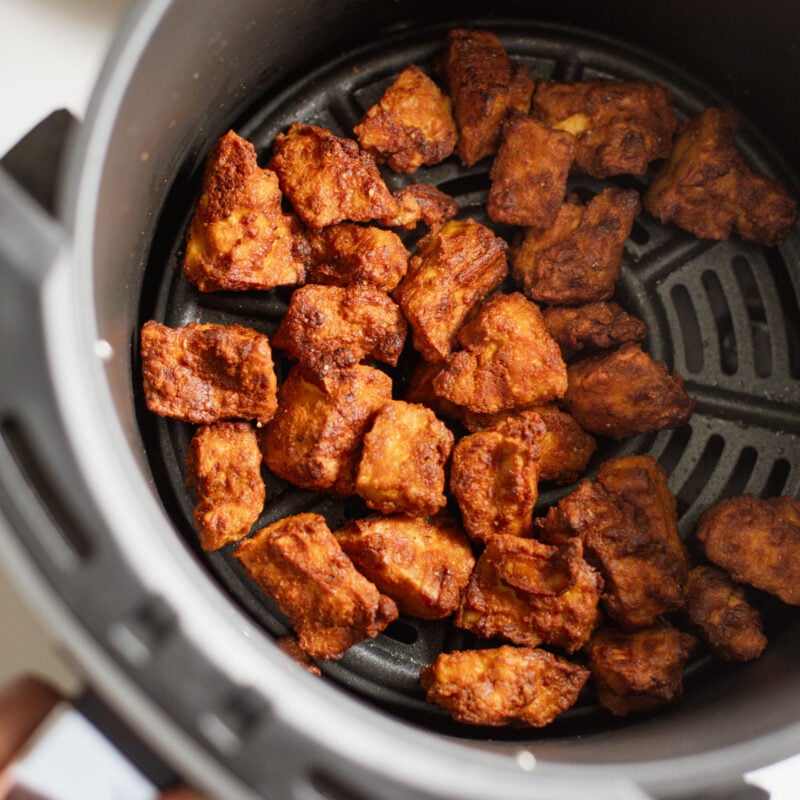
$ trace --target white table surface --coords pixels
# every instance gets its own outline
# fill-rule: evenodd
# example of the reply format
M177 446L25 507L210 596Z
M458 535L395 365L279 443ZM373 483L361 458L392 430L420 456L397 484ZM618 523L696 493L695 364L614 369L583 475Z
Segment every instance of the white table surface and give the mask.
M83 116L97 75L118 24L131 0L0 0L0 110L0 156L38 122L56 108L67 108L79 118ZM46 674L59 685L70 689L78 679L61 656L53 650L44 631L31 616L5 574L0 560L0 682L24 670ZM799 755L750 774L747 779L771 792L771 800L798 800L800 796L800 759Z

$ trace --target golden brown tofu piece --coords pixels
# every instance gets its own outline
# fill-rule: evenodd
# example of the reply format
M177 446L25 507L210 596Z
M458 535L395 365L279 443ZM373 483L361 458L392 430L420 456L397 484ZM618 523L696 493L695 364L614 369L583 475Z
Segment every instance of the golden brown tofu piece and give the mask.
M445 488L445 465L453 448L454 436L429 408L400 401L393 401L385 404L378 413L370 429L364 437L364 446L356 480L356 493L365 500L367 506L384 514L403 513L415 517L427 517L435 514L446 505Z
M564 406L583 428L593 434L618 439L680 426L690 418L694 410L694 402L685 390L682 378L677 372L670 373L665 363L655 361L635 343L627 343L614 350L589 356L568 365L568 387L563 399Z
M359 365L330 373L321 381L298 366L293 368L280 388L277 413L266 429L261 444L265 463L272 472L302 488L342 495L353 494L363 436L381 407L391 399L392 381L385 373L367 366Z
M624 243L630 233L634 219L641 206L637 191L612 188L595 195L585 207L573 196L558 209L554 224L547 229L529 228L522 241L510 254L513 277L524 289L526 295L537 302L560 305L576 305L611 298L621 269Z
M575 355L592 353L600 350L609 349L628 342L641 342L647 334L647 327L644 322L629 314L614 301L598 301L574 307L562 306L553 306L543 309L545 325L549 333L559 343L564 360L571 360Z
M476 316L461 328L457 338L463 349L452 354L433 381L434 390L440 397L475 412L490 413L506 409L518 409L547 402L563 395L567 387L567 371L558 346L547 332L539 308L519 293L494 295L485 302Z
M562 647L569 652L575 652L584 646L601 619L598 606L603 584L602 577L582 558L582 545L576 538L562 547L546 545L536 540L517 537L495 537L489 541L474 570L455 620L455 625L485 638L502 637L517 644L532 646L545 643Z
M767 640L763 633L760 614L747 602L743 588L734 582L726 572L713 566L698 566L690 571L687 583L687 612L690 620L699 630L702 637L717 656L725 660L749 661L759 657L766 646Z
M688 573L688 559L677 529L676 500L668 488L665 471L651 456L626 456L608 461L601 466L594 481L583 481L575 491L550 508L546 516L536 521L542 540L556 544L567 543L577 536L583 542L587 560L600 571L605 582L603 602L608 613L624 628L647 627L661 614L682 608L685 603L685 585Z
M648 711L678 700L683 694L683 672L692 648L696 641L692 636L661 624L627 633L608 628L598 631L587 646L588 663L599 703L618 716Z
M736 582L748 584L775 595L789 605L800 605L800 501L788 496L763 499L745 495L740 497L722 500L702 514L698 522L696 534L708 559L728 572Z
M263 509L266 494L261 472L261 454L254 428L248 422L219 422L201 427L193 434L186 457L186 484L195 490L198 500L193 516L203 551L213 551L242 538L248 533Z
M141 328L141 351L144 391L148 409L153 413L197 424L209 424L222 419L242 419L265 423L271 419L277 408L277 384L269 341L266 335L237 324L190 323L182 327L172 328L150 320Z
M289 619L297 635L300 647L313 659L337 659L348 648L366 638L373 638L398 616L396 605L355 569L321 516L313 513L304 513L278 520L240 543L235 552L251 579L273 598L281 612Z
M433 185L420 183L406 185L392 194L398 205L398 212L378 220L384 226L413 230L420 221L429 226L442 223L453 218L457 214L459 207L454 199Z
M515 425L474 433L459 440L454 449L450 473L450 488L458 503L465 529L472 540L484 541L495 535L512 536L528 536L533 530L532 513L538 496L539 458L539 444L545 433L544 422L535 414L528 414Z
M481 224L470 219L465 221L452 220L434 228L418 243L415 255L411 258L407 275L395 291L394 298L402 309L411 327L414 347L430 362L443 361L450 353L455 342L456 334L469 313L489 291L499 284L507 274L506 243Z
M575 703L590 674L588 670L547 651L527 647L521 648L503 646L493 649L458 651L440 654L432 664L421 671L420 680L428 701L444 707L457 722L477 725L500 726L513 723L543 728Z
M382 178L372 155L361 151L355 141L337 136L326 129L294 122L286 134L278 134L275 140L270 166L278 176L283 194L289 199L302 222L312 228L320 228L344 221L365 222L396 214L398 210L397 202L391 195Z
M490 170L491 183L487 203L488 216L492 221L547 229L553 224L566 195L567 179L575 150L575 139L571 134L555 130L520 112L511 112L503 122L501 143Z
M187 235L183 272L186 278L203 292L222 290L267 290L280 286L302 283L305 277L305 243L298 220L292 215L284 214L281 207L282 198L275 172L258 167L254 145L230 131L213 146L207 160L201 193Z
M349 367L369 357L395 366L405 343L407 326L400 309L385 292L370 286L353 286L343 287L309 284L294 291L287 310L272 339L272 346L283 350L310 370L321 375L333 369Z
M287 655L300 666L310 673L317 676L321 676L321 671L314 661L302 650L296 637L292 635L286 635L275 640L276 645Z
M392 170L401 173L412 173L420 166L436 164L452 154L458 137L449 99L430 78L414 64L403 70L374 106L369 109L354 131L362 149L375 155L378 161L385 161Z
M440 418L460 421L464 416L463 409L439 397L435 392L433 386L433 380L441 369L441 363L435 363L427 362L420 356L409 379L408 385L403 399L410 403L417 403L428 407Z
M307 236L310 251L308 273L308 282L336 286L363 285L390 292L397 286L407 271L409 254L399 237L394 232L375 227L345 222L318 230L309 229Z
M533 85L526 68L513 62L494 33L481 30L454 29L448 33L442 67L453 105L453 111L459 132L456 152L464 165L471 166L481 159L496 152L500 139L502 122L508 112L515 109L525 113L529 110Z
M432 620L446 618L458 608L463 590L469 580L475 561L469 542L462 529L448 513L443 511L434 517L422 519L399 514L387 517L375 515L349 522L335 534L343 550L351 559L359 571L396 602L401 612L419 618Z
M575 172L601 178L619 174L645 174L650 162L669 155L676 123L671 92L659 84L600 80L564 84L548 80L537 80L531 110L531 115L556 129L572 133L576 138Z
M709 108L697 117L690 119L681 130L670 157L653 179L643 198L645 208L662 223L671 222L699 237L716 240L727 239L734 231L744 239L769 246L781 245L792 228L796 219L797 203L781 183L751 171L736 150L735 139L738 123L735 112L726 108Z

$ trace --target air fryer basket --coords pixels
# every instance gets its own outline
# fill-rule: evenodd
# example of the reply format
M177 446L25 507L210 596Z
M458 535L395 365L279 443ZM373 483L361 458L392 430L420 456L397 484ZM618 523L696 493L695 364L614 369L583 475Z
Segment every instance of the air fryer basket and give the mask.
M678 503L680 531L690 550L697 516L720 498L748 493L763 497L800 494L800 274L800 237L795 231L780 249L768 249L733 238L725 242L702 241L672 226L663 226L643 211L625 248L624 266L615 298L649 326L645 349L681 372L698 408L690 422L680 428L620 442L602 441L588 474L604 459L636 452L652 454L665 468ZM453 723L442 710L425 702L417 674L442 651L481 645L470 635L455 629L449 621L429 622L403 617L375 640L356 645L339 661L322 664L324 677L418 725L465 738L524 741L586 735L637 724L638 719L616 721L585 691L578 704L544 731L481 729ZM346 136L402 68L413 62L431 73L449 25L436 24L384 35L329 62L261 102L230 125L255 144L262 164L267 162L273 138L295 120L320 125ZM672 89L679 115L693 115L725 100L674 67L629 46L572 28L519 20L459 21L459 25L492 28L514 59L526 65L532 77L569 81L599 78L659 82ZM245 324L271 335L286 308L290 291L200 294L181 274L184 236L199 187L201 165L172 192L160 218L146 272L137 325L152 317L175 327L193 321ZM214 554L200 552L192 522L193 499L185 485L184 458L193 427L153 416L145 409L139 383L138 343L134 331L133 370L139 424L156 485L172 521L214 577L253 619L276 637L288 632L286 621L240 567L230 546ZM453 158L409 176L384 173L392 190L412 180L434 184L460 202L460 216L491 225L485 214L489 160L464 169ZM345 519L367 511L357 498L345 501L297 489L267 474L267 505L255 529L284 516L310 510L323 514L335 530ZM723 673L747 668L719 663L700 650L688 667L684 704L702 703ZM737 143L746 161L756 170L788 181L785 166L746 123ZM795 612L766 595L752 591L752 600L764 615L767 636L777 635ZM575 177L569 188L588 198L607 183ZM537 506L537 515L571 489L564 487L544 491ZM614 178L619 186L643 190L649 176ZM400 387L406 374L402 361L394 375ZM500 235L513 236L511 228L493 225ZM284 375L288 364L278 358L278 368Z

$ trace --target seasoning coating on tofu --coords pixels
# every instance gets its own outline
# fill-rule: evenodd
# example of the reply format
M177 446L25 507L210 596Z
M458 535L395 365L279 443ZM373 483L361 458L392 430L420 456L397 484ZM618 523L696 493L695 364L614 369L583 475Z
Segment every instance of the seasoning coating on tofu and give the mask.
M354 131L362 149L375 155L379 161L384 161L397 173L412 173L420 166L436 164L452 154L458 137L449 99L430 78L414 64L402 71L376 104L369 109Z
M767 640L763 633L760 614L747 602L743 588L735 583L726 572L714 566L698 566L690 571L687 584L687 613L691 621L699 630L701 636L717 656L725 660L749 661L759 657L766 646Z
M737 582L751 585L777 596L784 602L791 605L800 605L800 501L788 496L763 499L746 495L722 500L702 514L698 522L696 535L708 559L728 572Z
M433 517L421 519L399 514L387 517L375 515L351 521L335 533L340 545L359 571L396 602L400 611L418 618L432 620L446 618L458 608L463 590L469 580L475 561L469 542L462 529L447 512L443 511Z
M683 692L683 672L692 648L696 641L692 636L661 624L628 633L610 629L600 629L587 646L588 661L598 701L615 715L622 716L632 713L649 711L679 699Z
M555 130L520 112L511 112L503 122L501 143L490 170L491 183L487 203L488 216L492 221L541 228L547 228L553 224L566 195L567 180L575 149L575 139L571 134Z
M515 426L478 432L460 439L454 448L450 473L450 488L458 503L465 529L472 540L484 541L494 535L526 536L533 532L532 512L538 495L539 459L539 441L544 437L545 429L543 421L536 414L529 414Z
M278 176L283 194L289 199L302 222L312 228L320 228L347 220L365 222L396 214L398 210L397 202L391 195L382 178L372 155L361 151L355 141L337 136L327 129L295 122L286 133L276 137L270 166Z
M655 361L635 343L627 343L612 351L592 355L568 365L568 387L563 398L564 405L584 429L596 435L620 439L682 425L691 417L694 410L694 402L686 392L681 376L676 372L670 374L665 363Z
M536 523L542 540L556 544L566 543L576 536L582 540L588 561L599 569L605 582L603 602L607 612L624 628L649 626L661 614L682 608L685 603L685 585L688 573L688 557L678 534L676 500L668 488L665 471L651 456L637 455L610 460L602 464L594 481L586 480L572 493L564 498Z
M584 646L599 623L600 615L598 606L603 584L602 577L582 558L582 546L578 539L559 547L546 545L536 540L517 537L495 537L488 542L476 565L455 619L455 625L485 638L501 637L517 644L533 646L543 643L560 646L570 652L575 652Z
M398 210L393 214L378 219L379 223L385 226L413 230L420 221L429 226L442 223L453 218L457 214L459 206L454 199L433 185L421 183L414 183L406 186L392 193L393 198L397 201Z
M272 418L277 407L276 393L277 383L268 336L247 327L236 324L191 323L182 327L172 328L150 320L141 328L141 354L144 390L147 407L153 413L197 424L208 424L223 419L243 419L266 423Z
M263 509L266 494L261 472L261 454L254 428L247 422L220 422L200 427L193 435L186 457L186 484L195 490L198 501L192 513L202 550L213 551L242 538L248 533Z
M546 726L575 703L583 686L589 678L589 671L547 651L526 647L501 646L493 649L458 651L440 654L432 664L421 671L420 680L428 700L445 708L457 722L477 725L500 726L513 723L539 727Z
M735 112L726 108L709 108L697 117L691 119L682 127L670 157L653 179L643 198L645 208L662 223L672 222L698 237L716 240L727 239L734 231L744 239L769 246L780 245L789 233L796 219L797 203L782 184L751 171L736 150L735 139L738 123Z
M363 285L389 292L395 288L406 274L408 265L409 253L396 233L372 226L365 226L345 222L318 230L309 229L307 233L309 256L308 279L310 283L338 286Z
M502 122L508 112L515 109L525 113L529 110L533 84L525 67L514 63L509 57L496 35L488 31L459 29L448 32L442 66L453 105L453 112L460 134L455 150L464 165L471 166L481 159L496 152L500 138Z
M300 647L313 659L337 659L349 647L366 638L375 638L398 614L396 605L355 569L320 515L305 513L282 519L257 532L250 538L240 543L235 552L251 579L273 598L281 612L289 619L296 633Z
M265 463L272 472L302 488L347 496L354 492L363 436L381 407L391 399L392 381L385 373L367 366L358 366L331 372L320 381L297 365L290 371L278 394L278 410L273 420L266 428L261 444Z
M507 274L506 243L484 226L470 219L465 221L452 220L434 228L418 243L415 255L411 258L407 275L395 291L394 298L402 309L412 329L413 344L426 360L435 362L444 360L451 352L458 331L468 314L488 292L500 283Z
M614 301L598 301L574 307L562 306L553 306L543 309L544 322L549 333L558 343L565 360L571 360L575 355L592 353L600 350L609 349L628 342L641 342L647 334L647 327L644 322L629 314Z
M537 80L531 110L531 115L556 129L571 132L576 138L575 172L601 178L619 174L644 175L650 162L669 155L676 124L671 91L658 84L601 80L565 84L547 80Z
M567 371L558 346L547 332L539 308L520 294L495 294L485 302L476 316L460 329L457 340L463 348L450 356L433 382L435 392L446 400L478 413L490 413L506 409L516 409L547 402L563 395L567 388Z
M395 366L405 343L407 326L400 309L385 292L369 286L353 286L343 287L309 284L294 291L287 310L272 339L272 346L283 350L310 370L322 375L333 369L349 367L369 357Z
M519 245L512 250L510 257L513 277L524 289L526 295L537 302L560 305L576 305L611 298L622 266L623 248L641 205L637 191L610 188L593 197L585 207L573 196L558 209L553 225L546 229L529 228Z
M367 506L385 514L402 513L416 517L432 516L446 505L445 488L445 465L450 455L454 440L453 435L431 410L423 406L393 400L382 407L364 438L363 450L356 480L356 493L365 500Z

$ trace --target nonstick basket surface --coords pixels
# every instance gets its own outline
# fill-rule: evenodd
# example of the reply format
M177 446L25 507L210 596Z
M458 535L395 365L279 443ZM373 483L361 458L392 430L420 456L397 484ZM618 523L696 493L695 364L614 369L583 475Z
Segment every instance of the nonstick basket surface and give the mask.
M643 211L625 247L623 267L615 297L625 309L648 323L645 350L681 373L698 408L688 425L620 442L601 440L587 476L605 459L635 453L649 453L665 467L678 504L680 532L692 552L693 529L700 514L719 499L748 493L763 497L800 494L800 237L795 229L783 247L772 250L733 239L724 243L700 240L672 226L663 226ZM483 729L457 725L439 708L425 703L417 673L443 650L491 645L454 628L448 621L430 622L402 617L377 638L352 647L340 661L321 664L325 678L413 722L464 737L522 739L590 733L622 724L597 705L587 689L576 706L543 731ZM262 165L267 162L274 137L296 120L323 126L345 137L403 68L413 62L432 75L448 27L434 26L416 30L396 30L314 71L279 94L263 99L246 119L230 121L235 130L255 144ZM572 29L520 21L478 23L461 20L458 27L491 27L512 57L528 67L531 77L571 81L598 78L660 82L673 92L679 115L693 115L724 100L676 69L627 46ZM171 192L156 233L141 297L139 324L151 318L175 327L194 321L244 324L271 335L285 310L291 291L200 294L181 274L185 232L199 191L200 170ZM212 554L201 553L192 522L194 499L185 486L184 458L194 427L147 413L141 391L136 330L133 370L138 419L153 478L174 525L236 602L275 637L288 633L288 625L269 598L252 583L233 556L233 545ZM490 158L466 169L453 157L406 177L383 171L390 190L412 181L432 183L459 201L459 218L472 217L511 241L515 229L491 224L485 213ZM312 510L324 515L333 529L368 510L358 499L344 501L297 489L265 471L268 503L254 530L284 516ZM750 167L797 187L765 142L744 124L737 145ZM719 663L700 650L687 668L684 703L727 671L748 667ZM783 622L795 611L755 591L750 598L763 614L768 637L779 636ZM571 178L569 188L586 199L608 184L643 190L650 177L623 176L602 182L584 178ZM536 515L573 488L543 486ZM404 359L392 374L399 397L408 372ZM281 379L289 367L276 350L276 367ZM422 226L405 241L410 250L423 231Z

